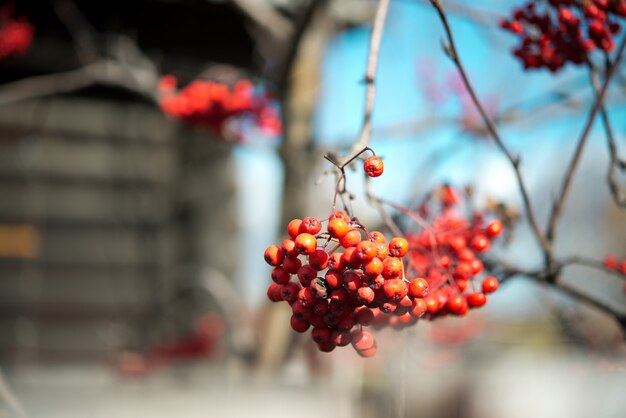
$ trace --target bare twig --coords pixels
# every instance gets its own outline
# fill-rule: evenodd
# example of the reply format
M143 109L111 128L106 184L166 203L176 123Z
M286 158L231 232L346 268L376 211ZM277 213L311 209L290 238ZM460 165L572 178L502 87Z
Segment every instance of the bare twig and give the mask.
M369 52L365 78L366 88L365 108L362 128L359 136L352 146L350 151L347 156L342 159L337 158L331 154L327 154L323 156L339 170L339 174L343 180L342 191L336 190L341 194L345 193L345 167L355 160L364 152L371 149L368 147L371 135L371 124L372 114L375 98L375 81L377 72L381 41L384 28L385 20L389 4L389 0L380 0L376 12L370 39Z
M605 265L603 261L580 256L571 256L559 261L558 264L559 268L566 267L572 265L579 265L588 267L603 271L610 274L614 275L622 279L622 280L626 280L626 275L620 272Z
M609 167L607 173L607 182L614 201L618 206L626 207L626 194L621 191L618 184L617 177L618 168L622 169L626 169L626 162L619 158L615 139L610 121L604 105L600 106L600 114L606 135L610 158ZM601 89L597 71L590 60L588 63L590 70L592 85L594 89L595 97L597 98ZM610 62L607 67L610 68Z
M375 98L375 81L377 73L378 63L380 48L384 26L389 4L389 0L380 0L375 16L370 41L368 62L364 81L366 84L366 90L365 107L363 124L359 138L353 145L351 149L352 153L358 152L369 145L371 134L371 124L372 114Z
M131 69L128 65L124 65L112 60L104 60L78 69L65 72L32 77L1 85L0 90L0 106L30 99L71 92L96 84L101 84L115 86L134 92L153 101L157 101L157 75L151 71L143 69Z
M529 195L519 168L520 162L519 157L513 155L501 138L494 123L484 108L477 96L468 77L458 54L454 38L448 20L444 11L440 0L430 0L432 5L436 9L445 31L448 44L444 46L446 52L455 65L474 104L478 110L489 132L499 148L505 155L510 162L514 170L517 181L522 197L524 207L530 225L536 238L545 252L549 251L548 243L543 236L531 205Z
M596 299L591 296L590 295L562 282L552 285L548 280L540 283L542 283L547 285L556 290L573 298L596 308L615 318L622 328L626 330L626 313L615 309L604 302Z
M561 280L551 280L552 273L548 274L544 270L532 271L527 271L508 266L499 261L496 263L502 270L502 275L501 282L505 282L515 277L526 277L549 288L569 296L579 301L587 304L613 317L620 325L626 331L626 312L621 311L616 309L605 302L596 299L588 294L577 289L565 283ZM583 262L590 261L576 257L572 257L565 260L558 265L558 270L555 274L558 278L561 268L569 264L579 264Z
M580 137L575 151L569 164L562 183L558 197L553 204L546 231L546 240L551 243L553 242L558 221L566 199L576 170L589 136L595 117L602 107L604 99L611 79L623 56L624 50L626 46L626 37L624 37L621 43L614 61L612 65L607 70L604 82L595 99ZM550 263L552 257L549 257L548 264Z

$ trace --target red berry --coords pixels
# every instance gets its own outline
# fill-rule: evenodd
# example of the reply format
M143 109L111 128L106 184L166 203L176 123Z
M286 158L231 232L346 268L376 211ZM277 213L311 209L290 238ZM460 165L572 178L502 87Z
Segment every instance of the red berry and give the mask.
M316 238L312 234L306 233L300 233L295 239L295 247L298 253L310 255L315 251L317 244Z
M298 253L296 249L295 241L291 239L287 239L282 242L281 247L281 248L286 256L289 256L294 257L298 255Z
M371 231L367 233L367 240L376 243L385 243L386 241L384 236L381 232L377 231Z
M364 304L369 304L373 301L375 296L375 292L369 287L362 287L357 290L357 297L360 302Z
M467 295L467 301L470 307L480 307L485 305L487 301L487 299L484 293L480 292L474 292L476 293L471 293Z
M349 229L348 222L342 218L338 217L330 220L327 229L328 233L333 237L340 239L348 233Z
M281 295L282 299L290 304L296 301L301 287L297 283L291 282L282 286L281 291Z
M356 257L362 262L367 262L373 259L377 255L377 250L375 244L370 241L362 241L357 244L356 249Z
M305 287L300 290L298 294L298 301L305 307L311 307L315 305L318 301L318 299L314 291L312 291L309 287Z
M318 270L324 270L329 264L329 255L324 250L318 249L313 252L313 253L309 255L308 259L309 263L314 269Z
M410 312L411 315L418 318L423 316L427 309L427 308L426 304L423 299L419 298L415 298L413 301L413 307L411 311Z
M265 251L264 258L267 263L272 266L277 266L281 264L284 258L284 254L281 248L276 245L270 245Z
M490 237L495 237L499 236L502 232L503 228L501 221L497 220L492 220L488 225L486 229L486 234Z
M385 281L383 288L385 294L390 300L394 301L398 301L405 297L408 292L408 288L406 284L403 280L399 279L393 279Z
M351 222L350 221L350 217L343 211L336 211L332 213L329 218L331 220L339 218L344 220L347 223Z
M285 271L290 274L297 274L302 264L301 260L295 257L285 257L283 261L283 265L282 266Z
M307 217L303 219L299 228L299 233L306 233L314 235L318 233L321 230L322 226L320 222L317 218L311 217Z
M415 298L421 298L425 297L428 293L429 287L428 283L425 279L421 278L417 278L410 282L408 291L411 296Z
M403 266L402 261L398 258L392 257L388 257L383 262L383 269L382 274L385 279L393 279L398 277L402 274Z
M408 244L407 240L401 237L394 237L389 243L389 254L394 257L402 257L407 254L408 250Z
M274 282L278 284L285 284L289 282L290 280L291 275L285 271L282 267L275 267L272 271L271 273L271 277Z
M383 263L379 258L375 257L373 258L363 265L363 270L365 274L371 277L375 277L381 274L383 270Z
M371 325L374 319L374 315L373 311L369 308L365 307L361 307L356 310L355 317L356 323L357 323L363 326L367 326Z
M343 284L343 274L339 272L331 270L330 270L325 274L325 278L326 282L331 289L336 289L342 286Z
M311 335L313 340L314 341L319 344L326 343L330 341L332 336L331 331L329 328L323 328L315 327L312 331Z
M345 248L355 247L361 240L361 234L359 230L355 229L352 229L344 235L340 240L341 245Z
M317 272L314 268L307 264L301 266L298 270L297 275L300 282L303 286L308 286L311 282L311 281L317 277Z
M290 320L290 321L290 322L292 329L297 332L302 333L306 332L309 329L310 325L308 321L307 320L296 318L293 314Z
M483 252L489 249L490 243L488 239L484 235L480 234L474 236L471 242L471 245L474 250L479 252Z
M282 285L275 283L271 283L268 288L267 291L267 295L269 299L273 302L278 302L283 300L281 295Z
M499 286L499 282L496 278L492 276L489 276L483 280L482 285L483 292L487 293L491 293L495 291Z
M369 177L377 177L382 174L384 169L384 165L382 159L376 156L373 156L366 159L364 163L364 169L366 173Z
M289 222L287 230L289 235L293 240L299 234L300 224L301 226L302 220L300 219L293 219L293 220Z

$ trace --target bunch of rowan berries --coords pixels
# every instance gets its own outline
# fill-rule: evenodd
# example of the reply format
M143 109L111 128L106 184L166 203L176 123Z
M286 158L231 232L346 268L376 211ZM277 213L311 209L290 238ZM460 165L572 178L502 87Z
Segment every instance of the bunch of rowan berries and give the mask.
M426 317L433 318L449 314L465 316L469 309L484 306L487 301L487 294L494 292L499 286L499 281L495 277L488 275L482 279L479 286L475 280L485 273L482 257L490 249L492 240L501 235L504 226L501 221L484 213L476 212L468 217L459 208L462 203L456 191L451 186L445 186L440 189L436 199L429 206L426 202L420 209L423 220L430 226L418 232L405 234L410 247L408 258L408 270L414 275L424 278L431 290L428 296L423 299L426 305Z
M34 26L24 18L20 18L18 19L7 19L0 24L0 60L6 58L24 53L28 48L32 42L34 35Z
M285 301L291 305L293 313L290 324L295 331L304 332L313 327L311 335L321 351L330 352L336 347L351 344L361 356L370 357L376 352L376 343L372 335L361 328L371 325L379 312L410 315L412 321L423 314L421 299L428 291L428 286L422 278L410 281L405 277L403 259L409 251L407 239L395 237L388 241L382 233L377 231L367 231L356 218L350 218L344 211L335 211L324 222L312 217L291 220L286 231L291 236L279 245L271 245L265 252L265 261L275 268L271 272L272 281L266 293L272 302Z
M545 1L531 0L522 7L514 10L511 18L501 22L502 28L518 36L522 42L512 51L522 62L525 69L547 68L551 71L557 71L569 62L578 65L586 63L588 53L596 49L608 52L614 51L615 45L614 35L620 31L621 25L616 19L626 17L626 0L590 0L586 1L568 0L551 0Z
M242 125L249 123L272 137L281 133L281 122L277 111L271 99L267 93L259 90L250 82L246 80L239 81L232 86L212 81L195 80L177 91L178 80L173 75L167 75L162 77L159 83L159 90L161 95L160 106L167 115L182 120L188 124L207 128L214 133L222 137L232 136L236 139L241 139L241 132L228 132L227 126L234 121L238 122Z
M268 298L275 302L286 301L292 308L291 326L295 331L303 333L312 328L311 336L321 351L328 352L339 346L351 344L362 357L373 356L377 349L374 337L362 328L372 326L377 329L388 326L398 329L414 324L422 317L430 319L448 314L463 315L471 308L482 307L487 301L486 294L494 292L500 284L495 277L485 276L479 289L474 289L474 280L484 271L480 255L488 251L491 241L502 233L503 225L496 218L486 222L482 214L476 214L470 222L454 211L460 200L452 187L444 186L438 195L439 212L431 220L432 226L419 233L410 233L387 240L384 234L378 231L367 231L357 218L348 216L344 211L334 211L325 221L315 218L293 219L287 226L289 237L280 244L268 246L264 255L266 262L273 267L271 274L272 281L267 290ZM422 206L421 212L433 209Z

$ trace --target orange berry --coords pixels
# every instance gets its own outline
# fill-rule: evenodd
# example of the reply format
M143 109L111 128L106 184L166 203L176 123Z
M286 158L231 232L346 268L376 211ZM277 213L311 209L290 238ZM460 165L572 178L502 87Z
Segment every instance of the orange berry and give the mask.
M345 234L341 239L340 237L340 244L345 248L355 247L361 240L361 234L359 230L355 229L351 229L350 231Z
M321 230L322 226L320 222L317 218L311 217L307 217L302 220L299 229L299 233L308 233L314 235L318 233Z
M302 222L302 220L296 218L289 222L287 229L287 231L291 238L294 239L299 233L300 226Z
M272 266L276 266L280 265L283 261L285 255L282 250L276 245L271 245L265 250L264 257L265 261Z
M356 249L356 257L360 259L363 262L367 262L373 259L377 255L377 250L375 244L370 241L362 241L357 244Z
M409 293L412 297L416 298L420 298L425 297L428 293L429 287L428 283L425 279L421 278L417 278L410 282L409 287Z
M305 254L309 255L313 253L317 247L317 243L316 239L312 234L306 233L300 233L295 239L295 247L297 252L301 254Z
M383 174L384 169L384 165L383 160L376 156L373 156L366 159L364 163L364 170L369 177L377 177Z
M348 233L349 229L348 222L343 219L339 217L340 218L335 218L330 220L327 228L328 233L333 237L340 239Z
M393 257L389 257L383 261L383 267L382 276L386 279L393 279L398 277L402 274L403 266L402 261L398 258Z
M394 237L389 243L389 254L394 257L402 257L407 254L408 250L408 244L407 240L401 237Z
M492 276L488 276L483 280L482 284L482 288L484 293L491 293L495 291L499 286L499 280Z

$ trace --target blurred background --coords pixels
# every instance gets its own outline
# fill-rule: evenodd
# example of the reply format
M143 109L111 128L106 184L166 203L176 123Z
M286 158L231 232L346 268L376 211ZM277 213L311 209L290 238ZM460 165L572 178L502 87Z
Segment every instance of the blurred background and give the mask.
M410 329L378 332L379 354L362 360L350 347L320 354L308 336L294 333L289 326L290 308L266 300L270 269L262 259L265 247L284 238L288 220L308 216L327 217L332 205L334 182L321 174L331 166L322 157L326 151L346 152L358 134L363 119L364 78L371 24L377 2L365 0L42 0L1 2L0 26L0 417L203 417L207 416L444 417L622 417L626 415L626 352L623 329L608 315L523 278L510 279L485 307L465 317L421 322ZM441 25L427 0L392 0L382 41L371 146L385 159L385 174L374 183L379 195L408 205L445 181L459 187L472 185L478 206L490 199L520 210L521 202L512 169L487 135L441 46ZM476 89L512 149L522 155L522 171L543 224L592 99L586 71L569 67L555 75L543 71L526 74L510 52L515 40L497 27L517 1L446 1L446 7L459 49ZM611 200L605 180L609 159L601 126L597 124L583 159L559 229L556 254L626 258L626 216ZM266 107L257 119L230 119L216 131L176 116L165 108L163 75L173 75L181 88L197 79L228 84L248 79ZM626 310L624 281L587 267L570 267L563 280L622 312ZM495 249L501 257L525 268L538 267L542 257L525 222L520 221L510 242ZM606 101L620 150L626 150L626 69L621 65ZM364 202L362 179L350 178L356 212L366 225L381 225L378 214ZM21 26L12 32L6 28L17 21Z

